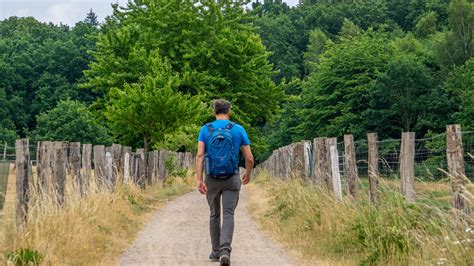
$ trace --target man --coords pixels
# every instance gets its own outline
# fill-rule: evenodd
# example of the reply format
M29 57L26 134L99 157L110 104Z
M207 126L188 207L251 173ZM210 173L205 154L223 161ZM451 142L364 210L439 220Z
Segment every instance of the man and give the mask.
M214 122L206 124L201 128L198 139L198 149L196 159L196 172L197 188L202 194L206 194L207 199L210 209L210 233L212 246L212 250L209 259L213 261L220 261L220 265L230 265L230 261L231 245L234 227L234 211L238 203L240 189L242 181L244 185L249 183L254 161L250 146L250 142L246 132L243 127L228 120L231 114L231 104L225 100L220 99L213 102L213 113L217 119ZM242 150L245 160L246 169L241 182L238 167L238 161L237 161L239 150ZM221 225L221 202L222 204L223 220ZM204 182L203 180L203 167L206 170Z

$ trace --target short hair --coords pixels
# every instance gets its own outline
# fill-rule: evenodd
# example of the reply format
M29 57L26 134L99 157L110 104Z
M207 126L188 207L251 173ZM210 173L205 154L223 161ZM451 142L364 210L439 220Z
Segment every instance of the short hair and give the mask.
M213 101L213 108L214 112L216 115L221 114L228 114L231 108L231 104L230 102L223 99L217 99Z

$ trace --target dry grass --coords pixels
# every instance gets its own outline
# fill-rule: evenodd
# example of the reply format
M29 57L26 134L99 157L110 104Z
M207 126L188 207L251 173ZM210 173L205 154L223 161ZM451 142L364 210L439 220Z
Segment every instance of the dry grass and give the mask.
M69 186L66 203L63 208L51 203L34 204L30 211L26 227L22 229L17 229L14 224L14 176L10 176L10 183L8 188L6 205L0 216L0 261L6 262L13 259L11 254L18 254L18 250L25 249L38 252L41 257L41 263L48 265L68 264L79 265L111 265L115 264L120 255L131 243L142 226L148 221L153 210L161 206L172 197L188 192L190 188L188 181L180 178L172 178L163 185L157 185L141 190L133 186L126 186L118 187L114 193L104 193L96 192L92 193L86 198L81 198L70 191L72 186Z
M326 265L371 265L375 264L408 265L444 264L449 265L470 265L474 260L474 232L456 231L453 225L451 213L436 206L444 206L445 202L426 204L423 192L419 194L419 204L405 204L401 196L388 186L383 185L378 207L370 206L362 190L360 199L353 201L347 198L337 203L332 196L315 186L308 185L297 181L283 182L272 179L268 174L262 174L249 186L250 210L262 229L291 252L297 255L304 263L311 264L315 262ZM444 185L437 184L428 190L439 196L430 199L443 201L445 196ZM428 188L428 183L417 185L421 188ZM431 193L425 191L426 196Z

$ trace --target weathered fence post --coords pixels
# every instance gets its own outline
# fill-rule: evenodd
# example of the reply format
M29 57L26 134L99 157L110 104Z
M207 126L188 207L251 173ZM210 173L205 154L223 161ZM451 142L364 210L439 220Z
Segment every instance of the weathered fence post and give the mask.
M69 156L68 160L69 164L69 170L71 174L73 182L76 190L76 187L80 192L81 190L81 183L82 185L80 172L81 166L81 159L80 142L72 142L70 143L69 144Z
M350 195L355 199L357 192L357 185L358 173L356 161L355 145L354 142L353 135L347 134L349 135L344 135L344 153L345 161L344 159L345 167L345 174L347 178L348 184L348 190Z
M150 186L156 183L158 178L159 152L157 151L152 151L148 152L147 174L147 182ZM184 158L182 162L183 164L184 162Z
M16 190L17 194L16 215L16 222L18 227L20 227L26 222L27 218L29 197L29 166L30 162L29 149L29 139L20 139L16 141L15 147L16 149Z
M447 147L446 153L449 173L450 175L453 194L454 197L453 202L454 208L460 211L455 214L456 223L464 218L469 216L471 212L470 206L470 202L467 195L465 186L467 182L467 178L465 174L465 170L463 154L464 154L462 143L461 130L461 126L457 124L453 125L449 125L446 127Z
M3 160L6 160L7 144L8 146L7 142L5 142L3 154Z
M332 186L335 197L338 200L342 200L342 196L341 181L339 167L339 157L337 147L337 138L331 138L329 142L328 141L329 146L330 156Z
M105 177L106 182L106 186L109 191L109 192L113 190L114 185L113 178L113 160L111 150L112 152L111 147L107 147L105 154L105 165L106 179ZM107 148L111 148L109 149L107 149Z
M411 203L416 201L414 174L414 169L415 147L415 132L403 132L402 135L401 145L400 168L401 190L406 202Z
M129 181L131 173L131 147L128 147L126 146L122 148L122 157L121 155L123 162L122 161L123 168L123 178L122 182L127 184Z
M86 195L89 184L91 177L91 166L92 148L92 144L83 144L82 157L82 164L80 182L81 180L80 187L81 191L81 195L84 196Z
M106 171L105 150L105 146L103 145L97 145L93 147L94 159L94 168L95 182L98 190L101 190L105 182Z
M121 158L122 152L122 146L119 144L112 144L111 148L112 158L112 170L113 168L112 177L112 184L115 186L117 182L121 177L123 173L121 170L122 168Z
M164 150L160 150L159 153L159 178L162 182L163 181L166 179L167 175L166 162L168 158L168 151Z
M53 149L52 146L52 142L48 141L41 141L37 143L37 187L41 194L45 196L50 193L50 187L52 172L52 153Z
M141 187L139 188L143 188L145 187L146 179L146 167L145 154L145 150L143 149L137 149L136 152L138 156L137 157L137 162L138 160L137 166L138 164L137 171L137 184Z
M324 162L325 164L323 168L323 178L326 186L329 191L333 191L334 189L332 183L332 167L331 158L330 147L333 145L337 145L337 139L335 138L326 138L325 141L325 154L322 156L325 156L325 160Z
M318 138L313 139L313 175L315 182L322 186L326 183L325 182L324 176L326 173L325 166L326 168L326 145L325 147L326 138L322 137Z
M379 173L378 168L378 154L377 137L377 133L368 133L368 171L369 185L369 189L370 201L373 203L377 203L378 184Z
M53 142L53 167L52 182L54 194L55 199L58 204L62 206L64 203L64 199L65 185L67 169L67 155L68 143L59 141L60 142Z

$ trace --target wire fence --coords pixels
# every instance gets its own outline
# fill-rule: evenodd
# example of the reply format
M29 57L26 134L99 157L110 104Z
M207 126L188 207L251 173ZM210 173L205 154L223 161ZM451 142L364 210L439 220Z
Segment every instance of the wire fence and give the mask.
M446 133L435 135L428 138L415 139L415 154L414 158L415 168L415 178L419 180L440 180L446 177L442 170L448 170L446 155ZM378 164L379 176L383 178L394 179L399 178L400 161L401 139L390 139L386 140L377 141L379 158ZM474 131L462 132L462 138L464 153L464 158L465 172L467 177L473 180L474 176ZM357 170L360 177L367 177L368 173L368 144L367 140L360 140L355 142ZM342 178L345 173L344 146L344 142L339 142L337 146L339 153L339 167Z

